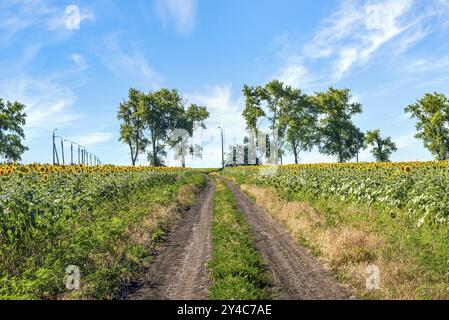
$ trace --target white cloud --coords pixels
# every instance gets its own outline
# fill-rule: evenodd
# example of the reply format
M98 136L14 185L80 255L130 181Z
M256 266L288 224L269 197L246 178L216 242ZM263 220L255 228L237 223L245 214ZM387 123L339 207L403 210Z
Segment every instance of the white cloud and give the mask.
M113 138L114 135L112 133L102 132L93 132L95 133L90 133L85 135L75 136L68 138L68 140L73 141L81 145L86 147L106 142Z
M282 56L283 63L278 74L282 78L301 85L313 85L315 81L330 82L337 82L348 76L355 70L366 67L376 58L393 59L398 57L428 35L444 25L448 12L447 1L439 0L426 1L424 4L416 0L387 0L383 1L371 0L342 0L334 13L322 22L321 26L313 38L299 49L285 53L285 47L295 48L291 43L295 41L290 37L289 41L282 49Z
M66 22L67 16L65 11L66 7L64 7L59 10L57 10L55 14L47 21L47 27L49 31L62 30L67 29ZM82 7L79 7L80 12L79 19L79 23L82 24L83 22L94 21L95 21L95 14L90 9Z
M160 82L162 81L162 77L151 67L144 55L137 47L126 48L126 50L120 46L118 36L116 33L108 36L98 55L99 57L109 69L113 73L118 77L123 78L124 75L130 76L141 85L154 89L160 87Z
M60 85L46 79L37 79L29 77L23 77L18 79L8 80L0 82L0 96L11 101L19 101L27 107L25 111L27 115L26 122L25 131L32 135L38 132L52 130L54 128L68 126L81 116L73 112L71 108L76 100L75 96L71 89Z
M176 31L181 34L186 34L192 31L195 26L197 10L197 0L156 0L156 10L163 24L166 25L174 22Z
M435 58L419 58L410 63L408 63L405 69L410 72L417 73L421 73L438 70L439 71L449 71L449 55L439 58L433 57Z
M345 1L341 8L331 17L322 29L308 45L308 51L312 53L311 58L315 57L317 52L323 51L323 48L327 48L327 54L337 57L333 63L333 78L337 80L341 79L353 65L357 63L364 64L368 62L374 52L380 49L383 45L408 29L414 24L412 22L404 23L401 19L412 7L412 0L389 0L381 2L373 2Z
M14 38L16 34L20 33L32 28L36 30L65 32L67 29L65 25L66 13L64 5L52 5L49 1L41 0L16 0L14 1L3 1L0 7L0 39L7 43ZM80 5L80 23L87 21L93 21L96 15L89 9Z
M208 129L203 132L202 140L204 148L203 153L203 160L189 161L187 165L193 165L197 167L216 167L221 166L221 133L218 127L220 126L224 129L225 143L225 151L227 150L227 146L233 143L234 139L241 144L245 135L245 123L242 114L244 103L243 97L234 97L232 91L232 84L218 85L206 86L199 91L185 94L189 103L195 103L201 105L206 106L209 111L211 116L206 122Z
M88 67L88 66L83 55L78 53L73 53L71 56L71 58L77 67L77 71L83 71L87 69Z
M279 71L274 77L288 85L295 87L302 88L307 88L311 87L314 83L315 79L301 60L292 57L285 59L284 64Z

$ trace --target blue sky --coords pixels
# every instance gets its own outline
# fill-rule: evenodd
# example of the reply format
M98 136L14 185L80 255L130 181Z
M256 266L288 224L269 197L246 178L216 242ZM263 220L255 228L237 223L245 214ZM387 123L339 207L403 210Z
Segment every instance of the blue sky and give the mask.
M207 123L209 129L196 135L195 141L204 147L203 159L187 162L193 166L219 166L221 158L218 125L225 128L226 142L239 141L244 133L242 88L244 84L260 85L276 78L310 93L332 86L351 89L355 100L362 103L365 112L354 120L364 130L379 128L396 142L399 148L392 160L429 160L431 156L414 137L414 122L404 115L403 108L414 102L426 92L439 91L449 95L449 0L396 0L374 1L350 0L276 0L215 1L209 0L140 0L124 1L100 0L94 1L0 0L0 98L22 101L27 107L26 145L31 149L24 155L24 162L51 162L51 133L56 127L64 137L84 145L106 163L129 164L128 149L118 141L117 108L131 86L146 91L165 87L178 89L189 102L206 105L212 114ZM66 7L76 5L81 13L79 29L68 28ZM301 155L301 162L335 161L314 151ZM366 150L360 160L373 160ZM168 164L178 164L171 157Z

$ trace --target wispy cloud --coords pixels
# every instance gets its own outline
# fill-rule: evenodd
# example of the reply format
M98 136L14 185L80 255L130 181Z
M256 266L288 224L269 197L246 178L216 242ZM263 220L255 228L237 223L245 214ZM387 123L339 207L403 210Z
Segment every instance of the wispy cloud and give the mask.
M156 0L155 7L157 12L163 24L167 26L173 23L176 30L179 34L188 34L194 29L196 21L197 9L197 0Z
M274 77L287 84L294 87L305 88L310 88L314 83L317 79L311 73L305 65L301 58L294 57L287 57L284 61L283 65L278 72Z
M11 101L19 101L26 105L27 118L26 131L32 134L53 129L57 127L63 127L72 124L75 120L80 118L80 115L70 110L77 99L70 88L62 86L46 79L37 79L30 77L22 77L22 78L6 80L0 82L0 96Z
M245 123L241 115L244 105L244 101L242 96L237 96L233 95L232 84L218 84L214 85L206 86L195 92L184 94L190 103L194 103L206 106L210 113L210 117L206 123L208 130L204 131L203 140L203 160L199 160L188 164L197 167L215 167L221 165L221 142L219 126L224 129L225 148L233 142L234 138L237 143L241 144L245 135Z
M115 134L104 132L93 132L95 133L90 133L85 135L75 136L68 138L68 140L77 142L79 144L86 147L103 143L108 141L112 139L114 135Z
M62 5L57 5L45 0L16 0L12 1L3 1L0 7L0 40L7 44L18 34L32 28L36 30L70 34L65 25L66 15L65 11L66 7ZM80 6L80 23L95 20L95 15L91 10L84 6Z
M103 46L100 48L102 49L98 54L99 57L112 73L120 77L126 75L134 79L137 85L141 85L152 89L160 87L160 84L162 80L162 76L153 69L148 62L142 51L136 45L129 47L123 48L120 43L118 34L111 34L106 39Z
M399 56L428 35L440 27L445 20L438 17L447 16L448 10L446 0L432 0L425 3L414 0L393 0L377 1L355 0L343 0L333 14L324 20L315 35L298 51L282 55L283 63L278 74L279 77L298 84L312 85L314 81L325 79L329 82L338 82L352 73L369 65L376 58L393 59ZM288 41L294 41L291 37Z
M408 64L405 69L410 72L416 73L421 73L438 70L439 71L444 71L449 72L449 55L442 57L435 57L429 58L427 57L419 58Z
M81 54L77 53L73 53L71 56L71 58L75 64L77 68L77 71L83 71L87 69L89 67L85 60L84 56Z

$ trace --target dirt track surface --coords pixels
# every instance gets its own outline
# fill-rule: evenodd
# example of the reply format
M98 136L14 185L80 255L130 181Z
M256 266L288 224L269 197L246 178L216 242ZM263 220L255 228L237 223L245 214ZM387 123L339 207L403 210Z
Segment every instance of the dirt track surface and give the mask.
M209 283L207 263L211 253L211 218L215 184L207 177L207 186L194 205L186 213L178 228L169 235L166 243L157 255L144 277L141 286L126 297L127 299L136 300L195 300L206 299Z
M225 181L233 193L238 203L238 207L245 215L247 220L251 227L256 239L256 247L266 262L273 285L273 293L275 298L283 300L304 300L349 299L350 295L344 288L340 286L330 273L324 270L320 263L305 249L300 247L283 229L276 221L265 213L261 208L256 205L241 191L231 181Z

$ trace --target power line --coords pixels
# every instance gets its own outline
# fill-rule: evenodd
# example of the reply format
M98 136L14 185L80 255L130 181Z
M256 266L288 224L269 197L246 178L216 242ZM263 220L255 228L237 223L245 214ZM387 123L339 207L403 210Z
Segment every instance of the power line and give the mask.
M64 141L70 144L70 164L72 165L76 164L74 154L74 146L77 146L77 164L80 164L94 166L103 164L99 157L92 153L88 152L86 148L76 142L66 139L56 134L57 129L54 129L52 137L53 149L52 147L53 153L53 165L60 165L60 158L58 152L57 141L60 141L61 150L61 154L62 164L65 165Z

